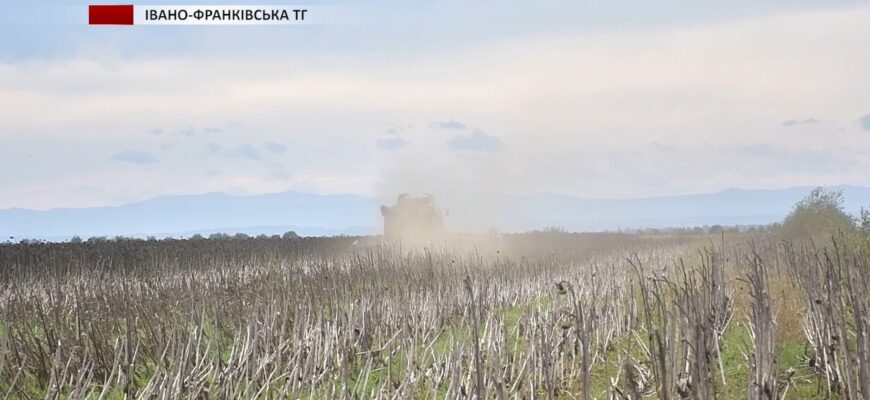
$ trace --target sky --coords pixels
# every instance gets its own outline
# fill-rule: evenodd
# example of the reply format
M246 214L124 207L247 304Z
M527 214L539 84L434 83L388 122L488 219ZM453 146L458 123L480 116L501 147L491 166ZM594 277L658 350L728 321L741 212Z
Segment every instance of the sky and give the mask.
M731 188L773 188L824 185L870 185L870 3L843 1L702 1L689 3L673 1L431 1L227 2L231 4L306 4L322 8L321 20L306 26L86 26L86 1L54 1L8 3L0 17L0 208L41 209L125 204L163 195L215 192L250 194L285 191L391 196L399 192L562 193L588 198L626 198L710 192ZM186 1L182 4L224 4L218 1ZM139 5L171 3L140 0Z

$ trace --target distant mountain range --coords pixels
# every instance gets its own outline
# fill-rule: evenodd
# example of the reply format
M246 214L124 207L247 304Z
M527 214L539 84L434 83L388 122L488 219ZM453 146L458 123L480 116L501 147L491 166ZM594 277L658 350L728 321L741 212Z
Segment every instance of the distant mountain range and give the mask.
M231 233L270 234L294 230L301 235L364 234L374 232L378 222L377 202L373 199L354 195L318 195L293 192L247 196L236 196L220 193L211 193L192 195L163 196L140 202L110 207L74 208L61 208L42 211L15 209L0 210L0 237L59 239L76 235L83 236L174 236L223 232Z
M507 224L518 227L539 226L559 226L569 230L602 230L673 227L713 225L759 225L780 221L791 211L794 204L806 196L814 188L810 187L793 187L782 189L729 189L714 193L627 199L585 199L555 194L546 194L531 196L516 196L512 198L513 209L518 211L515 219ZM848 186L836 186L829 189L844 191L844 207L847 212L857 215L861 207L870 208L870 187Z
M320 195L294 192L246 196L236 196L219 193L157 197L146 201L111 207L61 208L43 211L20 209L0 209L0 238L33 238L60 240L74 236L185 236L215 233L279 234L291 229L304 236L379 233L381 224L378 206L395 200L344 194ZM448 228L482 230L491 227L504 231L518 231L557 226L572 231L590 231L708 225L754 225L775 222L787 215L793 205L810 191L811 186L766 190L730 189L715 193L628 199L586 199L558 194L516 195L445 197L441 206L450 211L447 221ZM870 187L840 186L844 193L846 211L856 214L861 207L870 207ZM462 199L483 199L478 201L467 201Z

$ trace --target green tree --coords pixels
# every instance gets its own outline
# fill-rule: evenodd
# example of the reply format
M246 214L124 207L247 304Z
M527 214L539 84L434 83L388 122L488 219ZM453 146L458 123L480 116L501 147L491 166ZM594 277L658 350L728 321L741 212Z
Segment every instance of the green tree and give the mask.
M788 239L806 240L810 239L819 242L827 242L831 236L840 231L845 232L853 231L855 227L854 220L843 210L843 195L841 190L829 190L819 187L810 192L806 197L795 204L792 211L784 220L780 228L780 232L783 238Z
M870 209L866 209L862 208L860 212L860 223L859 230L866 235L870 236Z

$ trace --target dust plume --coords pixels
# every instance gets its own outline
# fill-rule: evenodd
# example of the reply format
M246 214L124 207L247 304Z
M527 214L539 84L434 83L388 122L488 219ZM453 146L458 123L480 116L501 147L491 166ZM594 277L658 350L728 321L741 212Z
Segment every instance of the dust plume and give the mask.
M414 195L431 194L444 216L444 228L447 233L477 233L503 229L510 206L503 195L518 188L518 183L511 179L509 165L502 154L451 154L441 157L416 154L396 158L384 168L382 182L377 191L379 199L383 204L392 205L396 203L397 196L403 193Z

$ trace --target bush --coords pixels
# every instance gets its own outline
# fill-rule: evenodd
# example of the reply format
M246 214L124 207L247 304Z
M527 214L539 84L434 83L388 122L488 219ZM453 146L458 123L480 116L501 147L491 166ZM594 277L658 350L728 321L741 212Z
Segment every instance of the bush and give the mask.
M843 209L843 195L841 190L833 191L818 187L810 192L806 197L795 204L792 211L784 220L780 228L780 233L785 239L812 240L825 242L829 240L831 236L838 232L849 232L855 229L854 221Z

